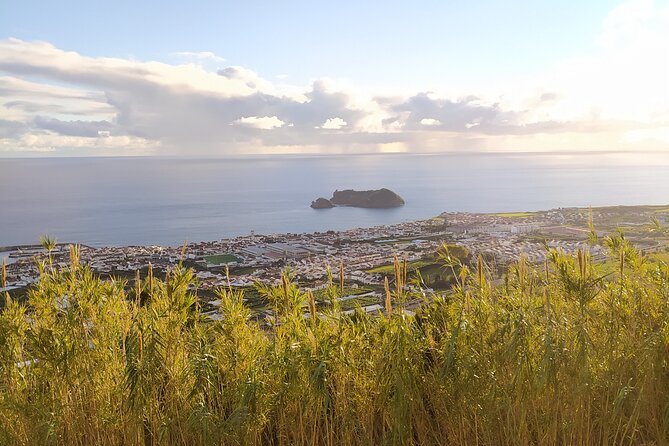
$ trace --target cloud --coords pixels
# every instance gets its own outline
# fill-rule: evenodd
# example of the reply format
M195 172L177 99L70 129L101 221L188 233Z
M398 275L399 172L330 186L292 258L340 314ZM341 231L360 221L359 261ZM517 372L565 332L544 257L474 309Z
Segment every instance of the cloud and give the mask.
M79 88L71 88L60 85L54 85L30 81L8 76L0 76L0 118L5 117L13 119L20 119L27 122L37 115L46 115L63 119L82 119L82 117L93 120L112 119L116 111L107 102L104 92L100 91L92 91Z
M483 103L478 97L468 97L455 100L439 98L427 93L420 93L392 106L393 111L399 113L405 128L414 130L425 129L432 131L451 131L465 132L476 126L479 132L500 133L512 131L517 126L521 124L521 119L517 112L503 110L497 103L489 104Z
M338 130L343 128L347 126L347 122L339 117L334 117L336 118L329 118L324 122L320 128L325 129L334 130Z
M46 130L60 135L71 136L97 137L101 131L109 132L112 127L111 123L107 121L84 121L80 120L74 121L63 121L56 119L39 116L32 121L32 128Z
M268 117L270 116L259 117L255 116L250 116L248 117L243 117L234 121L234 123L251 127L258 129L270 130L276 128L280 128L286 123L275 116Z
M0 76L0 96L5 97L9 96L34 99L41 98L47 98L55 100L71 100L90 101L95 102L104 101L104 92L85 90L78 88L70 88L57 85L33 82L15 77L7 76ZM4 56L15 51L20 51L21 47L27 46L32 44L20 41L10 40L3 43L0 40L0 50ZM26 67L21 68L16 66L17 62L8 66L18 72L22 73L30 70ZM7 46L7 42L13 43ZM24 61L21 65L25 65Z
M19 137L24 134L28 132L28 127L25 123L16 121L6 120L0 119L0 138L12 139Z
M433 118L424 118L420 120L420 124L424 126L440 126L442 125L441 121L438 120Z
M540 95L539 100L541 102L553 102L557 100L558 100L558 96L556 93L550 92L545 92Z
M57 135L49 133L33 133L24 133L21 137L9 139L0 137L0 153L13 155L20 154L43 154L47 153L64 155L85 156L97 155L102 156L154 155L160 154L160 146L157 142L129 136L112 136L86 137Z
M52 150L57 153L219 155L236 153L397 151L494 150L634 149L641 146L664 150L669 148L665 130L669 127L669 92L665 83L669 75L669 43L669 9L648 1L631 1L614 10L604 21L593 52L558 61L541 73L513 84L495 85L488 91L462 91L441 95L427 90L408 94L396 92L374 96L348 83L325 78L303 85L288 85L282 78L266 79L250 68L239 66L217 66L215 71L205 67L225 62L211 52L183 52L173 54L181 60L177 64L104 57L90 57L59 48L47 42L30 42L14 39L0 40L0 152Z
M666 87L666 80L669 76L669 59L663 55L669 54L669 4L645 0L633 0L622 4L610 12L605 19L593 44L594 50L587 54L574 56L557 62L535 78L521 80L518 85L507 93L503 105L507 107L531 106L527 118L563 121L609 120L636 121L642 123L652 122L654 117L669 108L669 91ZM526 103L521 105L519 100L507 100L511 98L521 98L523 91L540 91L545 94L544 99L550 99L541 104Z

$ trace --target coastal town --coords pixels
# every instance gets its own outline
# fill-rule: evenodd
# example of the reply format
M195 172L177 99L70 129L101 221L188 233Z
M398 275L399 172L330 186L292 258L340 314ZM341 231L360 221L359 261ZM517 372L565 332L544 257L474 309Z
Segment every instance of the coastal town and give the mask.
M498 213L494 214L446 212L430 219L367 228L299 234L248 235L234 238L172 246L81 247L81 260L97 274L132 280L138 270L145 274L150 264L157 274L166 271L181 262L195 271L198 291L215 304L214 290L223 285L250 290L258 283L278 285L282 273L287 270L302 287L317 290L328 285L328 271L337 275L341 267L351 296L344 296L353 305L359 296L365 296L357 303L375 305L375 297L380 297L388 266L396 257L414 268L433 272L426 282L427 287L443 285L445 274L437 259L438 253L444 246L459 247L471 259L480 254L496 273L501 275L509 263L523 256L534 262L544 262L549 248L570 252L587 248L594 259L604 261L606 252L601 242L593 243L590 237L592 227L600 237L622 229L639 250L650 252L666 251L667 232L662 227L669 222L669 209L658 206L587 208L564 208L538 212ZM2 291L21 294L39 279L38 261L46 259L46 251L41 245L0 248L7 265L7 286ZM69 265L69 244L57 244L51 254L56 267Z

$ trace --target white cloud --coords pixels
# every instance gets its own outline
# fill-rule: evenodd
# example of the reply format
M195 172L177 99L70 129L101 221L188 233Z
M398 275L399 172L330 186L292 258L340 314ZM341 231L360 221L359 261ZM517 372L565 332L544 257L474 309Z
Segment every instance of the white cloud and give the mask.
M442 124L441 121L438 120L433 118L424 118L420 120L420 124L424 126L439 126Z
M87 119L96 120L111 119L116 112L107 102L104 92L33 82L10 76L0 76L0 119L20 119L27 120L37 115L46 113L53 117L61 119L66 118L79 119L84 115Z
M333 130L338 130L343 128L347 126L347 122L339 117L334 117L336 118L328 118L319 128Z
M96 155L100 156L119 155L152 155L160 153L160 144L146 139L128 136L90 137L68 136L49 134L26 134L19 138L11 140L0 138L0 155L5 154L28 153L54 153L80 155Z
M108 153L218 154L235 153L395 151L400 150L550 150L583 149L630 150L640 146L669 151L665 128L669 128L669 57L669 7L647 0L633 0L613 10L604 21L592 52L559 61L542 73L503 87L492 83L487 91L457 91L447 95L427 90L407 95L402 91L375 96L348 81L319 79L307 85L288 85L280 75L268 80L246 66L223 66L216 71L207 68L224 60L211 52L187 52L174 54L181 59L178 64L103 57L90 57L56 47L46 42L27 42L15 39L0 41L0 152L51 150L63 153Z
M669 4L660 5L652 0L632 0L617 7L605 18L595 42L595 49L586 54L559 61L538 77L519 80L518 85L505 92L502 102L503 107L528 108L527 120L585 121L602 120L618 120L648 122L669 108L669 90L666 86L666 81L669 77L669 59L664 55L669 54ZM523 93L530 91L537 97L549 92L552 100L538 103Z
M267 130L278 128L284 126L285 122L281 120L275 116L266 116L262 117L252 116L247 117L243 117L234 121L234 123L251 127L258 129L262 129Z
M119 89L138 84L179 88L185 91L207 93L223 97L234 97L245 96L260 92L271 94L277 93L271 84L262 80L252 70L245 70L234 77L222 76L194 64L172 65L156 61L142 62L127 59L83 56L75 52L59 49L47 42L27 42L16 39L0 40L0 70L21 75L27 74L47 78L54 82L71 84L83 87L94 87L102 91Z

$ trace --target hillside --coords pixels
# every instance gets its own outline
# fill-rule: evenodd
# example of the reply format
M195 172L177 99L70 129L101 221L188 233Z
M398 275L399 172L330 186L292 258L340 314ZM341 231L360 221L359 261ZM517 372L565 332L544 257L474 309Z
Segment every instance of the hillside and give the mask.
M24 303L7 300L0 314L0 445L55 444L168 444L353 444L664 444L669 432L669 317L667 264L643 256L619 233L606 239L611 264L596 265L584 251L572 257L552 250L545 265L534 266L523 259L512 265L498 286L489 277L483 260L462 267L456 257L443 256L444 268L458 268L456 284L448 291L427 297L418 282L406 285L403 263L395 263L395 279L388 284L379 315L342 313L336 299L345 293L345 276L315 297L284 276L281 286L258 286L258 293L274 311L268 321L253 321L240 291L219 289L221 321L212 321L201 314L191 269L176 267L161 280L151 275L129 282L100 280L78 261L78 249L71 249L71 266L58 271L45 261L41 278ZM424 303L409 312L406 302L418 300Z

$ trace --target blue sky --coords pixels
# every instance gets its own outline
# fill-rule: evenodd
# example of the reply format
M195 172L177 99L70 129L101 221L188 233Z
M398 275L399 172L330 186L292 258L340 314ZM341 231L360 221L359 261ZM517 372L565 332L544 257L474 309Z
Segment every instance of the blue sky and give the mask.
M590 51L601 20L619 1L574 1L545 2L529 1L502 2L490 0L466 2L412 1L329 2L317 1L260 2L180 1L51 2L23 0L7 2L0 17L0 29L5 37L47 41L61 48L72 49L89 56L132 57L142 60L174 61L174 52L210 51L225 58L230 64L251 67L266 77L285 75L300 83L327 76L348 79L366 86L378 84L424 86L489 80L491 69L503 79L542 69L558 58Z
M306 2L124 1L48 2L26 0L5 2L0 15L0 99L0 155L32 152L64 154L155 154L272 152L373 151L636 149L666 149L668 105L660 76L667 70L657 53L668 49L669 2L644 0L620 1L524 1ZM197 118L166 115L163 126L183 125L179 133L161 132L157 114L173 112L176 107L188 107ZM629 93L613 104L609 100L622 89ZM201 137L213 125L214 142ZM152 89L165 87L166 102ZM37 94L45 89L68 89L59 93ZM647 79L641 74L650 70L656 74ZM142 104L132 100L146 94ZM318 124L307 116L318 116Z

